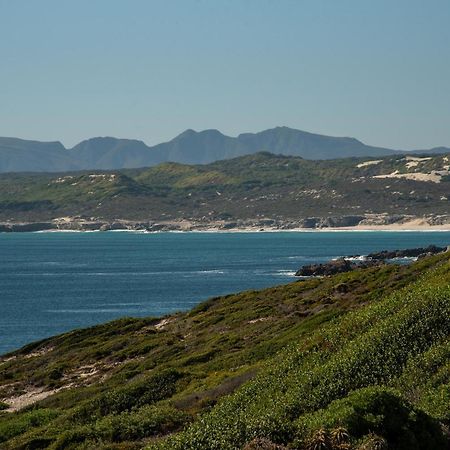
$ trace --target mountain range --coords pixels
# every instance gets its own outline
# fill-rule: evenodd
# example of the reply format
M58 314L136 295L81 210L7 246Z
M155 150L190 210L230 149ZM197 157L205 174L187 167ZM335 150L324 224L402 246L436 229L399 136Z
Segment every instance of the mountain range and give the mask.
M152 146L148 146L140 140L122 139L111 137L97 137L85 140L71 148L65 148L61 142L43 142L6 137L0 137L0 172L57 172L81 170L112 170L126 168L150 167L163 162L177 162L187 164L207 164L212 162L265 151L277 154L296 156L311 160L324 159L333 159L349 157L379 157L403 153L404 151L366 145L357 139L348 137L333 137L311 133L286 127L278 127L255 133L245 133L233 138L213 129L199 132L189 129L169 141ZM433 149L417 150L411 152L436 154L449 153L450 148L438 147Z

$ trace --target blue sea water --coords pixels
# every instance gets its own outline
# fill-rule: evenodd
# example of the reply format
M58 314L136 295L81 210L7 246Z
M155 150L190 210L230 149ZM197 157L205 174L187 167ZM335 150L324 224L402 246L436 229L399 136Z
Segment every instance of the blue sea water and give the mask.
M234 233L165 233L147 234L120 232L97 232L93 233L0 233L0 355L30 342L76 328L89 326L125 316L159 316L176 311L189 309L201 301L210 297L250 289L255 289L294 281L293 273L302 265L326 260L343 255L362 254L384 249L408 248L432 244L441 245L450 244L450 232L324 232Z

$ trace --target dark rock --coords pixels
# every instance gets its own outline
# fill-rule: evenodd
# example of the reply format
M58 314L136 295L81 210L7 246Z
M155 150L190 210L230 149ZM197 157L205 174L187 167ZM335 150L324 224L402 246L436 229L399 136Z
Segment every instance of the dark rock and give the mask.
M368 267L376 264L373 262L367 261L359 263L352 262L344 258L340 258L323 264L313 264L304 266L297 271L295 275L298 276L327 276L350 271L358 267Z
M431 245L425 248L404 249L389 251L383 251L369 254L367 257L368 259L377 260L385 260L389 259L400 258L419 257L427 255L436 254L446 251L446 247L438 247L434 245Z
M448 248L431 245L425 248L406 249L390 251L383 251L369 254L365 259L355 259L362 255L355 255L348 257L344 257L321 264L314 264L303 266L296 272L295 276L329 276L339 273L348 272L360 268L365 268L372 267L388 263L391 260L397 258L419 258L448 251Z
M108 224L104 222L78 221L74 220L68 222L62 223L57 226L53 225L53 228L56 228L62 230L85 231L93 231L100 230L104 226L106 227Z
M165 231L166 229L166 225L164 224L154 223L149 226L149 231Z
M55 229L55 225L51 222L37 222L33 223L22 223L6 224L2 225L10 229L3 230L1 231L22 232L31 232L47 230Z
M345 216L323 217L311 217L305 218L300 220L296 226L302 228L328 228L349 227L356 226L365 219L365 216L358 215Z
M228 229L233 229L237 227L238 226L237 222L225 222L221 227L221 229L227 230Z
M299 227L304 228L316 228L319 221L319 219L315 217L312 217L303 219L299 222Z
M257 221L255 225L258 226L265 227L263 226L270 227L268 226L273 226L276 224L275 220L271 219L261 219Z
M356 226L366 217L357 215L359 216L347 216L327 217L320 220L317 227L324 228L328 228L349 227Z

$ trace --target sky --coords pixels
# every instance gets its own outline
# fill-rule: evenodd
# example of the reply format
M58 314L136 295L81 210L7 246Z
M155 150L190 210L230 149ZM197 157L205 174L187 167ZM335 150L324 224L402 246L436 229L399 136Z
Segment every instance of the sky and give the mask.
M450 0L97 0L0 0L0 135L40 140L59 140L69 147L88 137L111 136L141 139L150 145L168 140L188 128L198 130L214 128L233 136L283 125L321 134L355 137L368 144L400 149L426 148L450 144Z

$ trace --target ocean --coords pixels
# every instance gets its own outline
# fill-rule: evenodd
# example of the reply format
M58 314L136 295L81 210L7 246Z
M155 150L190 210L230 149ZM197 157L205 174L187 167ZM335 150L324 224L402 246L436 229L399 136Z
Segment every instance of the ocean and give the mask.
M89 326L125 316L159 316L178 311L187 310L209 297L251 289L257 289L294 281L294 273L300 266L345 255L364 254L379 250L450 244L450 232L319 232L166 233L94 232L0 233L0 355L33 341L77 328Z

